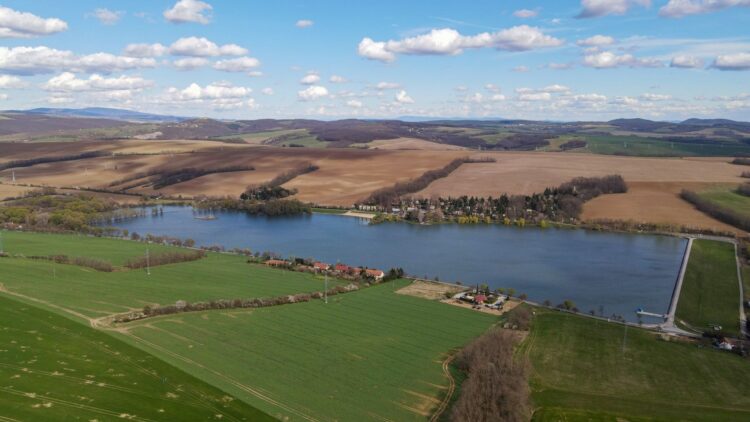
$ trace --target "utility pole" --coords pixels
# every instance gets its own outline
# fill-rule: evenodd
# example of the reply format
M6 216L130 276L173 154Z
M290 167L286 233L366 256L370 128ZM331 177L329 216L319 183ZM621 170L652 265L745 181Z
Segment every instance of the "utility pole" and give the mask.
M150 276L150 261L149 250L147 247L146 254L147 274L148 276Z
M324 296L324 300L327 305L328 302L327 295L328 285L328 281L327 274L325 274L325 282Z
M0 232L0 253L1 255L4 251L3 249L2 236L2 232Z
M12 170L12 183L15 183L16 181L15 172L16 171Z

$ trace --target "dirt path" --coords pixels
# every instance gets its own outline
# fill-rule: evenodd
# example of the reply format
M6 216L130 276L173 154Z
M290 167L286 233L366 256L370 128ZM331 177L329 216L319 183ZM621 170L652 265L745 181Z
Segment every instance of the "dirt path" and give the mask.
M443 362L442 367L444 374L448 378L449 382L449 386L446 394L442 401L436 410L430 418L430 422L434 422L438 421L446 409L455 391L456 384L454 379L450 371L450 364L456 356L452 355Z

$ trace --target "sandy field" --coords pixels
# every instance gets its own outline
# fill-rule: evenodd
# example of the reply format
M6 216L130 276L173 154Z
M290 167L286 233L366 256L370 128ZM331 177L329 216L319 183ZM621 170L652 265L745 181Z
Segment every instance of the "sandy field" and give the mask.
M455 151L466 150L465 147L443 144L438 143L416 138L395 138L397 139L381 140L376 140L361 145L365 146L371 149L398 150L438 150Z
M464 286L457 286L441 283L421 281L415 281L410 284L396 291L396 293L414 296L432 300L440 300L445 299L445 294L448 293L454 294L468 289Z
M20 186L3 183L4 184L0 184L0 200L16 197L23 195L24 193L34 189L29 187L24 186Z

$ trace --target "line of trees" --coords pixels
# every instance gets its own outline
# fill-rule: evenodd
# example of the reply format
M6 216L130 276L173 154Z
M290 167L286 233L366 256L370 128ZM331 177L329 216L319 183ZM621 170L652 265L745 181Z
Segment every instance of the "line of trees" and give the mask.
M739 158L734 158L731 162L731 164L739 165L743 165L750 166L750 158L743 158L737 157Z
M272 217L279 216L285 216L305 214L310 214L312 211L310 205L295 199L274 199L263 202L255 200L244 200L228 197L224 198L209 198L194 202L194 207L201 209L221 209L239 211L254 215L264 215Z
M50 255L48 256L29 256L28 259L47 260L62 264L70 264L89 268L103 272L113 272L113 266L111 262L99 259L88 257L70 257L66 255Z
M750 183L745 183L741 185L736 189L737 193L744 196L750 196Z
M186 312L194 312L210 310L219 310L249 308L258 308L276 306L295 303L308 302L313 299L320 299L324 297L324 292L316 292L312 293L304 293L266 298L236 299L221 299L204 302L193 302L179 301L172 305L158 306L153 306L149 305L145 306L141 312L133 312L117 316L113 322L122 323L158 316L168 315ZM336 286L327 291L327 296L333 296L358 290L358 286L354 284L350 284L346 286Z
M409 181L397 183L391 187L381 189L373 192L364 203L379 205L383 207L388 207L393 203L398 201L401 196L418 192L424 189L436 180L446 177L465 163L490 162L495 162L494 158L489 157L474 159L466 157L453 160L441 169L427 171L420 176Z
M684 190L680 193L680 197L694 205L698 210L707 214L723 222L746 231L750 231L750 218L730 208L718 204L702 197L694 191Z
M451 411L451 420L457 422L528 421L531 416L528 381L529 363L525 356L514 357L514 351L519 337L511 331L500 329L492 329L464 348L456 357L456 366L468 376L461 386L460 394Z
M105 151L90 151L82 153L71 155L57 156L43 157L21 160L14 160L3 163L0 163L0 171L3 170L12 168L27 167L33 166L39 164L68 161L100 157L111 154Z
M202 250L181 250L177 251L168 251L152 254L147 258L143 256L129 259L124 265L126 267L132 269L140 269L144 268L148 265L152 266L156 266L176 263L193 261L201 259L206 256L206 252Z
M255 200L266 201L274 199L282 199L296 194L296 190L283 188L282 185L301 175L316 171L320 168L312 163L308 163L278 175L271 180L260 185L248 186L244 192L239 196L243 200Z
M168 186L180 183L210 174L221 173L245 171L251 171L256 169L252 166L244 166L239 165L235 166L230 166L214 168L189 168L177 170L165 171L160 173L158 178L153 183L153 188L158 190Z

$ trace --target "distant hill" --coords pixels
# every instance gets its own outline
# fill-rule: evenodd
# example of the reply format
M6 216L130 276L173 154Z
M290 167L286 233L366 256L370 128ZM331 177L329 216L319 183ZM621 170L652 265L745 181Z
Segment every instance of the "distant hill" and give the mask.
M21 134L32 134L55 133L63 131L68 131L86 129L120 127L130 123L119 120L100 118L89 118L58 116L42 114L11 112L0 112L0 136L4 135Z
M156 123L177 122L189 119L184 117L154 114L122 109L94 107L76 109L72 108L38 108L27 110L22 110L12 111L16 113L68 117L97 118L101 118L126 121L129 122L152 123Z

